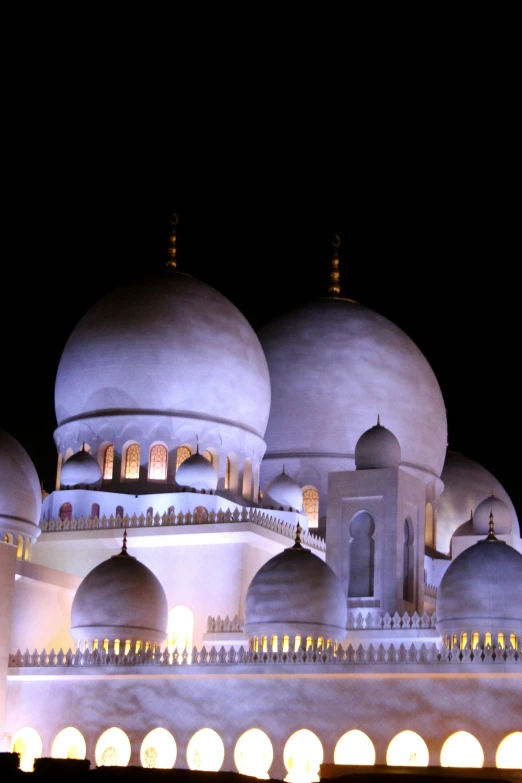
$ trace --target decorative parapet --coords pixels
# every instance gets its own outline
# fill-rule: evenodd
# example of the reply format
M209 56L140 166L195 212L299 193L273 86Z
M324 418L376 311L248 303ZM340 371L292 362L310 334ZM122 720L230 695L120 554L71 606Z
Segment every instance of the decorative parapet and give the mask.
M348 612L347 630L388 630L393 631L417 629L436 629L436 614L429 615L425 612L421 617L416 611L411 615L406 612L400 616L398 612L391 616L387 613L369 613L365 616L360 613ZM228 615L223 619L219 616L215 617L209 616L207 622L207 633L214 633L243 632L243 621L236 615L231 621Z
M65 651L20 652L9 656L9 667L21 669L78 669L88 667L119 666L158 666L170 668L187 665L195 666L218 665L224 666L263 665L283 666L304 664L319 667L329 664L342 667L386 664L390 665L417 664L437 667L441 664L451 664L457 667L461 664L489 664L522 663L522 652L512 648L500 649L489 646L477 650L439 647L435 644L414 646L413 642L409 647L402 644L396 646L392 644L364 647L361 643L357 648L350 645L345 649L340 645L335 649L330 645L326 650L320 646L306 650L301 646L296 652L257 652L251 648L247 650L242 646L236 650L233 646L226 650L223 645L219 650L213 646L209 651L204 647L199 651L194 647L190 655L186 649L180 654L176 649L172 654L167 649L122 655L100 651Z
M438 590L436 586L425 583L424 586L424 595L435 599L437 598Z
M134 528L222 524L227 523L251 523L280 534L291 539L295 539L295 526L263 511L254 508L236 507L234 509L202 511L196 509L191 513L175 512L151 515L114 516L90 517L86 519L82 517L63 520L59 519L45 519L40 522L41 532L55 532L85 530L99 530L125 528ZM322 551L326 551L326 543L323 539L306 531L301 531L301 542L309 547Z

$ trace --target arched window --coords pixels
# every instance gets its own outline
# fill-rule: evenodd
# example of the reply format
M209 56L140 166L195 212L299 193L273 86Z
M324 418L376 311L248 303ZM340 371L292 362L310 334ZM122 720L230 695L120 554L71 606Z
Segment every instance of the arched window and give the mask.
M153 507L148 507L147 510L146 515L152 517L153 515Z
M482 768L484 761L484 754L480 742L472 735L465 731L457 731L446 740L441 750L440 761L440 767L465 767Z
M517 648L517 638L515 634L510 634L510 644L512 648L516 650Z
M125 457L125 479L130 480L135 480L139 479L140 467L140 447L138 444L134 443L128 446Z
M490 632L486 632L485 634L484 641L484 646L492 646L492 636Z
M155 444L150 451L148 479L156 481L165 481L167 477L167 451L166 447L160 444Z
M180 466L185 460L191 456L191 450L186 446L181 446L177 448L176 468L176 472Z
M112 480L113 476L114 462L114 446L110 443L106 448L104 453L103 462L103 480L107 481Z
M361 511L351 520L349 528L350 535L349 550L349 564L350 562L348 593L348 597L369 597L374 595L374 575L375 543L374 539L375 525L373 518L367 511Z
M253 475L252 468L252 463L250 459L245 459L243 470L243 480L242 493L245 498L250 498L252 493L252 479Z
M122 506L120 505L119 504L116 508L116 517L118 517L123 518L124 514L124 510Z
M56 758L85 759L86 755L86 743L84 738L80 731L73 727L69 726L58 733L52 744L51 757Z
M414 598L414 568L413 545L413 527L410 520L406 519L404 523L403 565L403 599L409 602L413 602Z
M317 735L306 729L301 729L293 734L286 742L283 753L283 760L288 773L284 779L290 783L312 783L312 781L319 781L319 768L323 761L323 747Z
M116 727L112 727L104 732L100 737L96 745L95 752L95 758L97 766L127 766L130 760L131 752L131 746L127 735L120 729Z
M204 457L212 464L213 464L213 457L212 453L208 450L205 450L203 454Z
M180 656L186 648L189 655L188 660L190 663L193 643L194 613L186 606L179 605L170 610L168 617L167 638L167 645L168 649L171 654L177 649Z
M334 752L334 764L367 765L374 765L376 756L374 745L370 738L364 733L359 730L351 730L344 734L337 742Z
M20 769L24 772L32 772L35 758L40 758L42 754L43 743L39 734L34 728L26 726L16 731L12 738L12 743L11 752L20 753Z
M522 731L517 731L512 733L503 739L498 748L496 754L496 764L497 768L522 769Z
M477 649L479 642L479 633L477 632L473 632L472 635L472 645L471 645L473 650Z
M319 492L314 486L305 486L303 489L303 505L308 521L309 528L318 527L319 521Z
M176 760L177 752L177 748L175 740L171 733L163 728L156 728L147 734L141 745L140 756L141 764L145 768L172 769Z
M10 535L6 534L4 536L4 543L9 543L9 536Z
M434 548L435 544L434 535L434 523L433 506L429 501L426 505L425 515L425 544L430 547Z
M224 744L220 736L213 730L209 728L203 728L194 734L187 746L187 761L189 769L193 770L210 771L219 771L223 763L225 752Z
M100 511L100 507L98 503L93 503L91 507L91 515L90 513L91 518L95 518L98 517L99 519Z
M498 633L498 635L497 639L499 648L504 649L505 647L505 637L503 633Z
M206 523L208 520L208 513L207 509L203 506L197 506L194 511L193 519L195 523Z
M231 483L231 462L229 458L227 456L226 462L225 483L225 489L230 489Z
M21 560L23 556L24 540L22 536L18 536L17 543L17 558Z
M463 632L461 635L460 649L462 650L466 648L467 644L468 636L466 632Z
M429 758L429 752L425 741L416 733L410 730L405 730L396 735L389 744L386 757L386 763L390 766L410 766L421 767L428 766Z
M61 505L59 512L59 516L60 520L64 521L68 520L72 520L72 503L66 502Z
M255 728L247 731L241 736L236 744L234 754L234 760L237 768L240 774L263 779L269 779L268 771L273 761L273 751L272 744L268 736L259 729Z

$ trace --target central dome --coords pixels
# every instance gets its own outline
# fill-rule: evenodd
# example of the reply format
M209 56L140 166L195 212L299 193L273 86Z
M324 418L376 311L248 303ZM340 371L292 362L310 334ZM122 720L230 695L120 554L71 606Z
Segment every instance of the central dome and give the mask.
M270 383L266 361L257 337L247 320L231 302L213 288L185 274L168 269L153 276L118 288L104 297L85 314L72 333L64 349L58 369L55 391L55 405L58 424L92 417L143 414L191 417L217 422L227 422L262 437L266 427L270 404Z
M268 362L272 387L272 406L266 434L267 452L265 459L283 455L353 456L358 438L373 425L379 413L400 443L403 464L440 476L446 451L447 427L445 406L437 380L427 360L409 337L389 320L364 306L347 300L331 298L318 300L297 309L269 324L258 333Z

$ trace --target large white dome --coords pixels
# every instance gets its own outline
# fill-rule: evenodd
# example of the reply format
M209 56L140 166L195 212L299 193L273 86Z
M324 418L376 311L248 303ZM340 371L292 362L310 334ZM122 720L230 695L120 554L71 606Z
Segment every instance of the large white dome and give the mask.
M446 450L447 427L445 406L437 380L427 360L408 336L386 318L359 304L346 300L324 298L303 306L265 326L258 334L268 362L272 387L272 405L266 433L267 451L265 459L293 455L353 457L358 437L375 424L378 413L397 438L402 450L402 464L440 475Z
M512 517L512 525L511 530L518 535L518 521L515 509L507 493L494 476L485 468L476 462L456 452L448 451L441 478L444 483L444 490L439 500L437 512L437 537L436 541L437 549L442 552L449 552L451 536L460 526L470 518L470 512L476 509L478 505L494 491L496 497L503 501L507 505Z
M97 417L144 415L181 417L228 423L262 437L265 431L270 405L270 382L265 358L256 334L239 310L215 289L183 273L168 269L153 276L118 288L104 297L84 315L69 338L60 361L55 386L55 405L58 424Z
M38 526L42 501L42 493L38 476L35 468L31 459L19 442L5 431L0 429L0 530L10 533L25 533L32 539L36 538L40 533Z

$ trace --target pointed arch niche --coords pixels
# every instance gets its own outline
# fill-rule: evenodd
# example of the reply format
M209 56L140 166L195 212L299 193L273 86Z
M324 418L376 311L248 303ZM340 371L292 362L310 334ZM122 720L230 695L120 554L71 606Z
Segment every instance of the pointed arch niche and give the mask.
M375 523L371 514L365 510L356 514L349 523L349 574L348 597L374 597L375 539L374 541Z
M413 525L411 519L406 518L404 522L403 566L403 600L413 603L414 599L414 538Z

